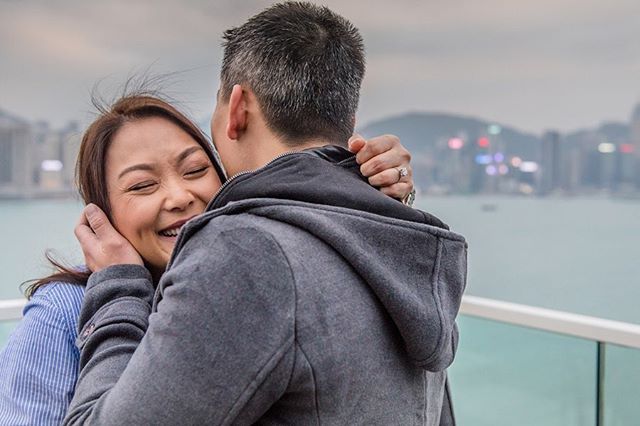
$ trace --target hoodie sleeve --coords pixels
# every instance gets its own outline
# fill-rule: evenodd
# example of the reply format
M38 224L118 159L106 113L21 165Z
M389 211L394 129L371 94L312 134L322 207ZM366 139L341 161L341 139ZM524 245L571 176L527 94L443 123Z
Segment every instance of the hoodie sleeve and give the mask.
M291 270L285 255L272 237L256 229L244 228L213 232L211 222L188 240L159 284L160 299L156 312L150 315L145 335L144 313L149 311L147 295L131 295L131 271L116 267L107 268L104 275L111 273L108 279L91 281L81 315L81 373L65 424L250 424L257 420L286 390L293 366L295 300Z

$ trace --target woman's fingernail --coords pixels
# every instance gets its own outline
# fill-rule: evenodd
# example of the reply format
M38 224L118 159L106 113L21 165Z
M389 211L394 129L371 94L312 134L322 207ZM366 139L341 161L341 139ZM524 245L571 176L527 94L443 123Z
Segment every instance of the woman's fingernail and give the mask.
M88 204L85 209L85 214L89 216L90 216L94 215L97 211L97 207L93 204Z

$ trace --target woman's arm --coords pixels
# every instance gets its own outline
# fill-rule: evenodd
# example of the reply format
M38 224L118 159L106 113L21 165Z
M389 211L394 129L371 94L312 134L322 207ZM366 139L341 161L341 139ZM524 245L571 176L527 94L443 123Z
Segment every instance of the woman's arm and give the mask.
M73 395L78 370L79 352L75 346L77 317L82 300L83 288L70 284L52 283L37 291L24 310L24 317L10 337L5 347L0 354L0 424L59 425L63 419Z

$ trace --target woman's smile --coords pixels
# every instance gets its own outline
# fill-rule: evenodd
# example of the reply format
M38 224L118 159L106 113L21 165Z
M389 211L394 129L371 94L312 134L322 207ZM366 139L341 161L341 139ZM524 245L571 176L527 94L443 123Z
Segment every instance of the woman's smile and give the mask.
M190 217L184 220L180 220L163 229L159 231L158 232L159 235L163 237L173 238L177 236L180 231L182 227L186 222L192 218L193 217Z

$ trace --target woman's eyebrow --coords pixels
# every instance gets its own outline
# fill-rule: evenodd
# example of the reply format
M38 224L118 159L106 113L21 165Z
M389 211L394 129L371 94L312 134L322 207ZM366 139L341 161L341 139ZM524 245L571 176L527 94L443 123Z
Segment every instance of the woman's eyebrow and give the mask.
M137 164L126 168L118 175L118 179L122 178L126 174L133 171L139 170L150 171L154 170L153 166L149 164L141 163L143 164ZM203 151L201 147L197 146L185 149L182 153L181 152L175 160L175 164L178 165L183 162L186 158L195 152L199 151Z
M118 179L122 178L124 175L130 172L138 170L152 171L153 169L152 165L146 164L137 164L126 168L118 175Z
M200 151L203 149L199 146L194 146L184 150L181 154L180 153L176 159L176 160L175 164L178 165L182 163L187 157L195 152Z

